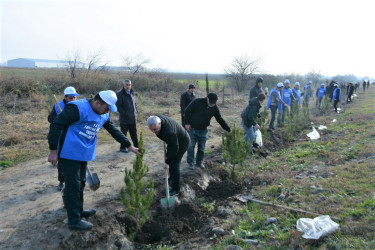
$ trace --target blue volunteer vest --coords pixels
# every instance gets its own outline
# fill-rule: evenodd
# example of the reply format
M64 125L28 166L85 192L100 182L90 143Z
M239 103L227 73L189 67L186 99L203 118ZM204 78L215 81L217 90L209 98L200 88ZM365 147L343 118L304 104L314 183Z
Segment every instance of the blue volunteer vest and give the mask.
M299 89L297 89L293 88L293 92L295 96L298 100L299 104L301 104L301 93Z
M318 96L322 98L323 98L326 91L327 90L323 87L319 87L318 92Z
M81 100L69 102L69 104L73 104L78 107L80 119L75 123L69 126L61 152L60 157L62 158L74 160L79 161L90 161L96 159L96 148L97 134L100 129L109 117L108 113L101 115L95 113L92 109L88 100L86 99L81 99Z
M338 99L340 102L341 98L341 90L339 88L335 88L333 94L333 100L336 100L337 93L338 91Z
M283 89L283 101L290 106L291 104L291 99L292 91L289 87L288 89L284 88Z
M276 89L272 89L269 95L269 97L267 105L267 109L271 108L270 107L271 101L272 103L272 98L271 97L273 92L277 92L277 93L281 99L280 92Z
M63 100L58 103L62 110L64 110L65 104ZM54 107L57 115L59 115L60 111L57 106L57 104L55 104Z
M312 93L310 85L306 85L304 89L304 97L308 97L307 89L308 90L309 88L311 98L313 95L313 93Z

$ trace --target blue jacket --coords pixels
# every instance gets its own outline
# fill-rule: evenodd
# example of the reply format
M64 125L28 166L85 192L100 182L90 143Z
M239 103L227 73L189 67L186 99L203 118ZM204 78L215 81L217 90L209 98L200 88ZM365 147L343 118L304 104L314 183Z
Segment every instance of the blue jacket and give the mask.
M310 85L308 84L307 84L304 89L304 95L305 99L307 97L311 97L313 96L313 92Z
M291 105L292 97L291 99L292 91L290 88L286 88L284 87L282 91L283 91L283 101L290 106Z
M110 118L108 113L101 115L94 112L90 105L90 102L86 99L69 102L69 104L73 104L77 106L79 111L79 121L76 122L69 126L65 138L64 143L61 150L60 157L62 158L79 161L90 161L96 159L96 148L97 134L105 122Z
M317 91L317 96L323 98L326 92L326 88L324 87L319 87Z
M333 92L333 100L337 100L340 101L341 99L341 92L340 88L335 88Z
M294 87L293 90L292 88L293 94L298 101L300 105L301 103L301 93L300 89L296 89Z

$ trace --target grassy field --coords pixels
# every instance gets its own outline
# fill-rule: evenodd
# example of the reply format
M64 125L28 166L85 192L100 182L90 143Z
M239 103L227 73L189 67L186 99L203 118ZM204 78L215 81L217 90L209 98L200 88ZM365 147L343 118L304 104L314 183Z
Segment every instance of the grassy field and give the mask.
M230 244L238 244L244 247L249 247L240 239L245 238L258 240L266 249L286 249L292 247L326 249L375 249L375 243L375 163L375 132L374 128L375 120L375 90L370 91L354 99L353 103L348 105L345 113L338 114L330 113L330 115L313 118L316 127L321 124L329 127L321 132L321 140L311 141L304 135L291 145L264 159L258 158L248 161L241 174L257 180L261 180L261 184L253 187L252 194L259 200L339 218L340 230L326 237L316 240L304 240L296 229L296 222L298 218L314 218L314 216L291 212L287 210L263 206L255 203L249 203L243 207L241 218L233 223L236 233L222 242L222 246ZM266 225L265 221L271 217L276 217L277 223ZM282 133L281 129L276 133Z

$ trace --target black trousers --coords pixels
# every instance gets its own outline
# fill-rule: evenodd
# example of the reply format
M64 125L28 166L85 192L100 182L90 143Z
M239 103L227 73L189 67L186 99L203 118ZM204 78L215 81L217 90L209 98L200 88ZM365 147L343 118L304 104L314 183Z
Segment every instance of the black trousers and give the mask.
M121 132L126 136L127 132L129 131L131 139L135 148L136 146L138 149L138 142L137 131L136 124L122 124L120 123ZM122 145L122 143L120 149L125 149L125 145Z
M62 165L63 174L65 178L65 206L67 211L68 219L68 224L71 225L77 224L81 219L81 214L83 210L83 192L85 187L86 177L86 172L87 162L78 161L61 158L60 157L59 161Z
M64 178L62 168L62 166L59 160L57 165L58 173L58 181L63 183L64 182Z
M277 104L276 106L270 106L271 114L271 118L269 126L270 129L273 129L274 127L274 123L276 116L276 112L278 108Z
M333 105L335 109L335 112L337 112L337 103L340 101L338 100L334 100L334 104Z

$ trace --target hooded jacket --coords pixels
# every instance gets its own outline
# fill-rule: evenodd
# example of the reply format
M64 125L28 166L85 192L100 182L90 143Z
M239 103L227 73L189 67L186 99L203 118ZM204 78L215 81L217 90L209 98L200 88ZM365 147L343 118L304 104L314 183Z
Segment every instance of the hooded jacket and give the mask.
M256 118L258 117L262 117L259 115L259 111L261 107L260 103L257 97L253 97L255 98L252 98L244 109L241 114L241 117L244 122L245 125L249 128L252 126L256 125Z
M263 92L262 88L258 86L258 83L256 83L254 87L250 89L249 100L250 100L255 97L259 97L257 96L261 93L263 93Z

